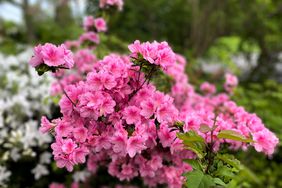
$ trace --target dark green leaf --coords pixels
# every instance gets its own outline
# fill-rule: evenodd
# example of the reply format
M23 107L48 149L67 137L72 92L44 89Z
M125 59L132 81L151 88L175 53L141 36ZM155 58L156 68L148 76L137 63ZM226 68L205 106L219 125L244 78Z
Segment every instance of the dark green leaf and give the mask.
M211 176L207 175L206 175L201 171L197 170L193 170L193 171L188 173L185 175L187 179L186 182L186 186L189 188L208 188L214 186L215 186L215 184Z
M243 168L243 167L240 162L240 161L236 159L233 155L226 154L220 155L222 154L218 154L216 157L220 160L239 170Z
M235 174L232 170L232 168L226 166L222 166L222 167L218 169L215 173L216 176L228 178L230 179L234 177L235 175Z
M220 185L225 187L227 185L219 178L214 178L214 182L216 185Z

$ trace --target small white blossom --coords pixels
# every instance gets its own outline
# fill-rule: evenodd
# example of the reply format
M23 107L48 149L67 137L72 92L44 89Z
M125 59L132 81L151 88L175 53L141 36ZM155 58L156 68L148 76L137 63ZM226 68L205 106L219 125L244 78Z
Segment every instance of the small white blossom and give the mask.
M11 174L11 172L4 173L6 169L5 163L11 161L19 161L21 158L26 157L37 159L36 155L40 155L37 165L32 171L37 179L44 175L48 174L48 169L42 164L46 164L50 163L50 154L47 152L40 154L38 149L33 148L46 148L53 139L47 134L43 134L38 130L39 122L38 120L41 115L48 115L50 112L51 99L43 102L49 95L50 84L53 79L50 75L44 75L39 77L34 69L28 63L29 60L33 53L29 47L26 51L15 56L7 56L0 54L0 146L1 144L0 151L3 154L0 160L3 167L0 165L0 187L4 187L4 182Z
M5 168L7 167L1 166L0 167L0 187L6 187L6 184L9 180L9 178L11 174L12 173Z
M86 170L82 170L84 171L78 171L73 174L73 180L76 182L83 182L90 176L90 172Z
M33 169L32 170L33 175L34 173L34 178L37 180L41 177L45 175L48 175L49 173L49 172L46 166L41 164L39 164Z
M10 155L12 159L12 160L16 162L17 161L21 158L19 151L19 149L17 148L13 148L10 153Z
M52 157L51 153L47 152L45 152L41 154L40 157L40 163L45 164L49 164L51 161L51 157Z

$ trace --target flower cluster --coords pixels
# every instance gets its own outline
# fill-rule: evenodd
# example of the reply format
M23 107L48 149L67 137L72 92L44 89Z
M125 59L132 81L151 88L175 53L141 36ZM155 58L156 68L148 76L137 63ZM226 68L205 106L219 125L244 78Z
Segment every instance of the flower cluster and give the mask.
M96 45L100 43L100 39L98 34L92 31L88 31L90 32L84 33L82 34L79 39L79 42L84 45L84 44L88 46L91 46Z
M238 83L237 77L229 73L225 75L225 82L224 87L227 93L216 93L215 86L205 81L201 86L201 89L204 95L197 93L192 85L187 82L183 82L182 80L188 80L188 79L184 71L178 71L178 76L171 74L171 75L175 80L175 84L172 88L171 94L177 103L182 97L182 101L176 104L180 112L179 117L181 121L185 122L183 128L185 132L193 130L205 138L207 142L215 141L215 146L218 150L223 143L228 143L231 149L240 149L238 148L247 149L251 144L259 152L263 152L268 155L273 155L275 148L279 142L278 138L270 131L266 128L259 117L254 114L247 112L243 107L235 105L237 104L231 100L228 94L234 90ZM228 139L218 139L217 134L223 130L231 130L245 137L253 140L253 142L249 144L243 142L227 140ZM201 132L200 126L207 125L212 130L213 128L213 139L210 134ZM179 79L179 77L186 78L184 79Z
M71 51L66 48L65 45L56 46L52 44L48 43L44 44L46 45L39 45L34 48L34 55L31 59L30 62L31 66L36 67L37 67L42 64L44 64L50 67L55 67L72 68L74 64L74 63Z
M174 64L176 59L175 55L172 50L169 46L167 42L163 42L159 43L155 41L152 43L149 42L141 43L137 39L133 44L129 45L129 50L132 52L131 57L133 57L139 60L140 55L142 59L143 57L147 62L160 66L163 70L167 70L166 69Z
M119 11L120 10L121 11L123 7L124 2L122 1L124 0L100 0L99 4L100 8L105 9L103 8L113 7L117 7Z
M201 84L200 88L203 93L208 95L213 94L216 92L216 88L215 85L209 83L209 82L205 82Z
M91 31L91 30L99 32L103 32L107 31L107 25L104 19L100 17L95 19L93 18L95 17L90 16L86 16L84 19L83 23L83 27L85 31Z
M197 157L193 152L184 148L182 141L177 137L177 133L182 132L195 131L209 143L213 143L215 152L227 145L232 149L246 149L252 145L258 151L269 155L273 153L278 142L277 137L265 127L261 120L254 114L249 113L232 101L229 96L238 84L238 78L230 74L226 74L226 81L224 85L226 92L218 93L214 85L204 82L201 86L201 93L197 93L185 73L186 59L180 55L175 54L166 42L148 42L142 43L138 40L128 46L131 53L127 56L111 54L99 61L92 52L100 42L98 32L103 32L107 30L106 22L100 18L86 17L84 21L85 33L76 41L70 41L59 47L49 44L36 48L31 64L39 61L37 57L46 64L41 52L43 46L53 46L49 53L51 61L62 61L58 57L62 48L75 49L73 59L68 55L62 59L71 58L70 62L75 63L74 68L70 73L64 70L56 71L54 76L59 80L52 85L52 94L61 94L59 105L62 117L50 120L46 116L42 117L40 130L44 133L52 132L55 137L55 141L51 146L57 166L72 171L75 165L86 164L88 171L95 174L100 167L106 167L109 174L123 181L129 181L136 177L142 178L146 185L153 186L164 184L174 188L181 187L185 179L182 174L192 170L191 166L182 160ZM159 91L151 81L152 76L156 76L157 72L161 72L174 80L169 94ZM254 141L250 143L218 138L218 134L224 130L232 131ZM123 1L109 0L100 0L100 7L105 8L115 6L122 7ZM200 129L203 125L213 131L211 135ZM63 187L63 185L53 183L52 187ZM59 67L60 62L53 62L55 67ZM67 54L71 54L69 50Z
M215 87L207 82L202 85L203 95L196 93L192 85L188 84L188 78L185 72L185 60L182 56L174 54L170 47L164 42L142 43L136 42L128 47L132 53L129 57L112 54L93 64L92 71L87 72L85 79L64 86L65 91L59 103L63 117L49 121L43 117L41 131L46 132L54 129L56 142L52 144L53 154L59 168L65 167L71 172L74 165L86 163L89 171L95 173L100 166L106 166L110 175L118 177L121 181L125 180L129 181L135 177L141 177L147 185L154 186L158 184L166 184L170 187L181 187L184 180L181 174L193 169L187 164L182 159L196 157L192 152L183 148L182 142L175 134L180 131L175 129L175 124L180 121L184 122L183 127L184 132L194 130L209 142L214 140L215 150L218 150L223 143L228 143L232 149L246 148L253 145L257 151L261 151L269 155L273 153L278 141L277 137L267 129L256 115L247 112L230 100L228 95L224 93L216 94ZM164 73L172 77L174 81L170 95L160 92L150 82L150 76L156 65L163 69ZM226 139L218 139L217 134L223 130L231 130L239 133L248 138L253 138L254 142L250 144ZM201 124L214 129L212 136L200 131ZM149 71L142 72L142 64L146 64Z
M229 73L228 72L225 76L225 80L224 87L227 92L231 93L233 90L233 89L237 87L238 83L238 78L235 76Z
M9 183L9 175L13 175L13 170L10 164L16 162L20 163L27 159L32 159L36 166L28 166L35 169L32 172L36 179L48 174L47 166L51 161L46 159L51 157L51 153L43 152L48 146L51 141L50 135L40 133L38 129L38 118L43 114L49 114L50 112L51 100L48 100L49 94L49 86L53 79L46 76L45 75L38 79L33 78L37 76L35 70L25 62L32 54L32 49L27 49L27 50L15 56L5 56L0 53L0 146L0 161L2 166L0 168L0 187L4 187L4 181ZM45 105L42 105L43 101Z
M54 76L57 80L52 83L51 94L54 96L63 93L63 89L68 85L78 82L84 78L87 73L93 69L93 65L97 62L97 58L91 51L100 43L99 32L106 31L107 28L106 23L103 18L95 18L91 16L87 16L84 20L84 24L85 32L80 36L78 40L72 41L66 41L64 45L67 49L73 49L74 51L72 57L72 61L74 66L71 71L66 71L59 66L56 67L56 71ZM32 64L34 56L29 63ZM54 53L59 53L59 48L58 50ZM36 52L37 47L35 47ZM82 49L79 47L83 47Z
M130 60L127 56L109 55L94 65L94 70L88 73L86 80L70 85L65 88L66 93L59 102L63 117L50 122L45 118L42 119L42 125L41 130L45 132L54 128L55 134L56 142L52 144L53 153L59 167L66 167L69 171L73 170L73 166L77 164L86 162L86 156L88 156L87 165L90 171L95 172L100 164L107 166L110 174L117 177L121 180L129 180L140 175L148 185L155 185L161 183L169 184L173 187L181 187L183 179L181 175L184 171L191 170L190 165L182 163L182 159L188 157L194 157L191 152L181 149L181 144L180 140L176 138L176 132L172 130L173 123L177 121L178 111L173 104L173 100L170 96L156 90L154 86L150 84L142 85L146 79L146 75L139 71Z

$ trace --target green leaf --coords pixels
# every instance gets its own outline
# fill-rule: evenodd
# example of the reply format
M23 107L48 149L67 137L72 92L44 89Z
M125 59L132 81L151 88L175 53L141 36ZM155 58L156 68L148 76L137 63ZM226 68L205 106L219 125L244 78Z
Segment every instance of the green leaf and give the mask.
M204 157L205 155L205 148L206 150L205 140L199 135L194 131L188 131L190 132L182 133L177 133L177 137L182 140L183 140L183 143L186 149L193 151L200 159Z
M189 150L195 153L199 159L201 159L205 157L205 155L204 148L195 144L190 144L192 145L188 146L190 143L188 144L187 142L185 145L185 149Z
M182 140L188 142L198 142L205 143L205 142L204 138L199 135L194 131L188 131L190 132L182 133L177 133L177 137Z
M235 174L232 170L232 168L225 166L220 167L222 168L217 169L217 171L215 173L216 176L223 177L230 179L232 179L235 175Z
M213 130L207 125L202 124L199 129L201 131L199 132L205 133L207 133Z
M215 186L215 184L212 177L208 175L205 175L202 171L198 170L193 170L193 171L186 174L185 175L187 179L185 185L189 188L208 188L214 186Z
M227 185L219 178L214 178L214 182L216 185L220 185L225 187Z
M49 71L50 69L51 71L50 67L45 64L41 64L35 67L35 68L39 76L43 75L44 73Z
M236 141L245 142L253 142L253 140L251 139L249 139L237 132L232 130L223 130L219 132L217 136L218 138L223 139L227 139Z
M220 160L239 170L241 170L243 167L240 162L240 161L236 159L233 155L227 154L218 154L216 157Z
M185 159L184 162L189 163L187 164L191 165L194 170L202 170L201 164L200 164L198 160L194 159Z

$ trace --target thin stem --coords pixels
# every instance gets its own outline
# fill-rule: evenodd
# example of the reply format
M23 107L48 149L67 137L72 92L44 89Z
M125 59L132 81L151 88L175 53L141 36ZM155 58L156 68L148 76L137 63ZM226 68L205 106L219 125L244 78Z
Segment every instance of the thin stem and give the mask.
M76 104L73 102L64 89L62 84L61 83L59 79L58 82L63 92L71 103L72 103L73 106L76 107Z
M141 72L143 64L144 63L141 63L140 68L138 72L138 78L137 82L139 83Z
M148 76L145 77L145 79L141 85L129 96L129 100L127 101L130 101L133 97L133 95L134 97L141 88L142 90L142 88L147 81L149 83L150 80L154 71L155 71L155 67L152 67L148 75ZM140 73L141 71L141 67L139 71ZM139 76L138 79L138 84L140 80L139 81Z
M214 146L213 134L214 130L213 130L216 125L216 123L218 115L216 113L214 120L211 132L210 133L211 141L210 139L210 144L208 146L207 151L208 161L208 165L205 171L205 173L209 173L208 172L213 162L214 158L213 148Z

